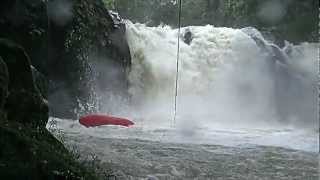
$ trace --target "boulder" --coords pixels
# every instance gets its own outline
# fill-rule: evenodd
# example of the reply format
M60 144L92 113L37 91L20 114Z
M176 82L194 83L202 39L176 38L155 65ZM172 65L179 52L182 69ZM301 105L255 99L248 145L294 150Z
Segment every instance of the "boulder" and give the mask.
M95 180L97 178L92 171L87 169L75 160L75 156L68 151L46 128L35 128L31 126L15 122L11 122L5 123L0 121L0 179L11 179L15 180L22 179L46 180L44 179L53 180Z
M183 36L183 40L186 44L190 45L193 39L193 36L191 31L189 30L191 29L186 29Z
M28 56L23 48L17 44L9 40L5 39L0 39L0 56L2 56L5 63L6 63L10 77L9 87L8 88L9 94L6 100L5 107L9 121L21 122L31 124L38 127L45 127L48 119L48 106L46 100L43 98L35 84L34 81L31 68L30 60Z
M98 178L94 174L93 170L89 170L75 160L75 156L71 153L46 129L46 125L48 118L48 106L35 83L38 79L32 75L40 73L30 65L30 60L24 49L19 45L7 39L0 39L0 96L1 94L0 119L0 179L50 179L73 180L90 179L94 180Z

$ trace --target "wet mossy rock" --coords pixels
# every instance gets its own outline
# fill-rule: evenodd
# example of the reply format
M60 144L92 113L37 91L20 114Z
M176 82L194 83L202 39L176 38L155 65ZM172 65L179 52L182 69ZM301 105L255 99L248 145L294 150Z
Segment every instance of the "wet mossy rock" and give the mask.
M6 38L14 41L22 46L30 57L33 66L41 72L42 74L47 75L47 23L47 19L46 6L45 1L39 0L1 0L0 5L0 38Z
M46 101L41 94L38 88L35 84L31 68L30 60L24 49L20 46L9 40L5 39L0 39L0 55L8 68L9 78L9 84L8 88L9 94L6 99L5 108L6 113L7 111L8 120L18 122L32 124L37 127L45 127L48 117L48 106Z
M0 39L0 91L1 89L0 124L0 179L50 179L54 180L63 179L77 180L84 179L96 179L93 173L88 171L73 159L73 155L69 153L67 149L46 129L46 124L48 120L48 106L39 89L36 83L37 76L42 75L35 68L31 66L29 57L23 48L19 45L7 39Z
M0 38L5 38L10 39L22 46L30 58L31 64L43 75L34 77L43 96L48 97L52 115L68 118L75 118L74 109L78 107L78 99L84 106L91 97L90 91L94 85L98 86L102 91L111 87L125 91L128 83L126 76L127 69L130 65L130 54L128 45L125 38L125 25L122 23L116 24L101 0L50 0L46 1L40 0L2 0L0 8ZM119 73L116 76L105 73L105 70L92 68L93 64L97 64L105 66L112 65L114 69L118 69ZM43 82L44 77L50 81L49 85ZM94 75L96 75L96 82L91 81ZM45 92L47 86L49 86L49 92ZM106 76L110 78L101 78Z
M1 92L0 121L0 179L32 179L36 180L49 179L55 180L62 179L78 180L83 179L96 179L94 173L90 172L84 168L72 158L75 157L56 139L50 133L45 127L48 119L48 107L46 102L35 83L36 79L34 75L38 73L30 64L30 60L24 49L19 45L7 39L0 39L0 88Z
M48 81L46 77L33 66L31 64L31 68L34 82L36 86L40 92L40 93L46 100L48 97Z
M72 14L70 19L66 18L64 23L54 23L52 18L48 24L46 11L47 1L37 0L3 0L0 4L0 122L0 179L91 179L97 179L93 172L86 170L60 142L51 135L45 127L48 120L48 105L46 98L51 95L47 90L49 76L50 84L58 85L58 91L62 89L60 84L68 84L67 88L71 94L70 102L74 103L75 98L85 94L85 90L79 90L79 87L87 88L85 79L87 71L86 65L90 63L89 55L94 54L109 58L121 68L125 69L130 61L130 55L127 44L120 44L125 42L123 25L116 26L108 12L100 1L72 1L62 0L58 2L70 2ZM47 37L51 39L48 55ZM46 27L51 24L50 33ZM64 106L61 103L53 104L57 106ZM119 37L111 35L119 32ZM55 1L49 0L49 4Z
M112 87L126 91L127 82L126 73L131 63L129 48L125 36L125 26L123 22L118 23L114 21L101 0L91 1L93 0L50 0L49 3L49 49L49 79L53 81L50 85L49 99L52 115L58 117L75 118L74 109L77 108L78 100L85 106L87 101L92 97L90 92L94 86L98 86L100 90L104 91L109 88ZM105 74L107 70L101 67L116 69L119 73L115 75ZM63 12L59 12L60 7L64 7ZM60 96L66 98L55 98Z
M0 57L0 115L1 113L0 117L1 119L3 112L3 110L6 98L8 93L8 89L9 77L7 66L5 62L3 60L1 56Z
M84 179L93 180L97 179L92 172L89 171L84 168L77 162L73 158L74 156L68 152L62 144L53 137L53 135L44 128L40 128L36 129L33 127L19 123L8 123L0 122L0 179L21 180L19 179L42 180L82 180Z

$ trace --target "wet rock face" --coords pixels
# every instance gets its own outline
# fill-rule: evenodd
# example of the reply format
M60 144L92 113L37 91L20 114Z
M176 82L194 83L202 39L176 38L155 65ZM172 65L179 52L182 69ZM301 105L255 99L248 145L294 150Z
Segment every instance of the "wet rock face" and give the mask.
M0 56L0 114L3 109L6 97L7 97L8 91L8 85L9 79L7 67L5 63Z
M43 98L47 99L48 97L48 81L46 77L41 73L33 66L31 66L32 73L33 79L34 82L36 86L40 92L40 93L43 97Z
M0 6L0 38L5 38L10 39L22 46L30 57L32 65L39 70L42 74L47 75L47 18L46 5L45 1L39 0L2 0Z
M126 72L130 66L131 58L128 45L125 36L125 24L117 15L108 11L102 1L95 1L85 0L81 1L73 0L51 0L49 3L49 43L49 71L48 75L51 82L49 86L49 92L50 112L52 116L64 118L76 118L77 114L73 111L78 108L80 102L86 111L92 111L88 108L97 106L93 99L95 99L93 89L105 92L111 89L116 89L115 93L126 94L128 82ZM88 102L92 105L87 106Z
M3 62L8 68L8 73L10 77L10 81L3 80L3 86L2 88L4 92L6 87L5 86L7 82L9 94L5 100L5 110L7 114L9 121L19 122L31 124L38 127L45 127L48 119L48 106L46 102L43 98L34 81L33 76L31 69L30 59L22 47L9 40L5 39L0 39L0 54L3 58ZM2 73L2 75L5 79L6 74Z
M47 22L46 1L42 0L2 0L0 3L0 148L0 179L97 179L94 174L75 161L74 156L45 128L48 120L48 104L45 98L47 97L48 75L47 67L51 68L48 64L47 31ZM71 61L74 57L65 53L66 44L65 41L66 36L62 36L63 41L58 41L55 47L62 49L62 55L63 59L56 58L55 61L65 60L61 64L68 64L69 57ZM53 76L60 74L57 70ZM68 28L62 30L62 32L67 32ZM73 66L76 72L77 66Z
M78 107L79 102L85 105L93 97L91 92L94 88L104 91L114 88L116 92L126 94L127 87L128 83L126 74L130 66L131 58L128 45L125 36L125 25L121 18L114 13L109 13L102 1L97 1L85 0L81 1L75 0L51 0L47 1L39 0L2 0L0 10L0 38L4 38L12 40L23 47L24 53L16 53L12 51L7 57L2 57L6 61L16 61L15 58L19 59L30 59L27 61L19 62L19 66L15 67L17 71L22 72L27 70L22 68L28 63L34 67L31 70L38 89L43 97L48 97L52 111L52 115L67 118L75 118L74 109ZM22 76L11 77L19 79L13 79L9 86L19 88L23 87L29 89L33 89L28 82L31 82L30 76ZM112 69L114 73L108 73L107 68ZM49 19L47 15L47 8L48 6ZM17 57L13 57L10 54L15 54ZM45 80L50 81L49 85ZM23 55L27 54L28 58Z
M29 57L23 48L19 45L7 39L0 39L0 148L0 179L92 179L96 179L93 173L87 170L74 160L74 156L46 129L46 125L48 118L48 106L39 89L41 80L46 81L41 73L31 66Z
M39 73L32 69L35 80L42 95L49 98L52 115L67 118L75 118L74 109L78 107L78 101L85 105L93 95L89 92L96 86L103 91L114 86L121 90L125 93L127 84L126 73L127 69L130 65L130 52L125 37L125 26L121 18L110 15L102 1L79 0L2 0L0 10L0 37L10 39L22 46L30 58L31 64ZM100 67L105 67L115 69L120 72L115 75L106 74L105 69ZM46 84L42 79L48 79L51 84Z
M190 30L188 28L184 33L183 37L183 41L187 44L190 45L191 41L192 43L193 36Z

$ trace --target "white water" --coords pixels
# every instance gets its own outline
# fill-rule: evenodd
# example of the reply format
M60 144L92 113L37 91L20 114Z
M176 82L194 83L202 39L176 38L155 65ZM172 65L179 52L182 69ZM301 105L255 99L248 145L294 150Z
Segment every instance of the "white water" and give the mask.
M190 46L181 41L179 75L177 123L172 127L177 47L177 30L166 26L162 27L147 27L142 24L133 24L128 20L126 33L132 58L132 68L128 76L130 83L129 91L132 97L132 104L123 103L118 97L106 100L104 113L127 117L135 122L135 127L127 132L121 130L117 133L111 128L113 137L133 137L151 140L162 140L172 142L214 144L237 146L243 144L251 144L277 146L316 152L319 145L316 120L307 120L309 128L301 128L296 124L288 122L283 123L275 113L274 77L266 70L265 55L251 38L241 30L237 29L208 26L197 26L182 28L182 34L187 28L193 33L193 39ZM317 62L317 44L305 43L299 46L286 45L285 51L291 50L290 56L294 73L305 73L312 83L315 74L315 62ZM98 128L86 131L82 129L74 128L79 126L69 125L61 122L61 126L69 131L86 132L93 136L103 137L111 135L105 132L104 128ZM316 99L313 93L310 97Z
M312 132L305 130L299 130L292 128L227 128L219 126L215 127L201 128L192 131L189 129L185 130L170 128L165 128L148 126L144 124L138 123L134 126L130 128L115 127L109 126L104 126L93 128L86 128L80 125L77 121L57 119L58 118L51 118L47 126L48 129L57 128L69 136L84 137L93 137L99 139L129 139L134 140L138 139L163 143L202 144L205 145L221 145L231 147L250 147L259 145L264 146L273 146L305 151L314 153L319 151L319 144L318 133ZM53 123L57 125L56 127L50 127Z
M177 45L177 29L172 29L168 26L158 27L148 27L143 24L133 24L128 20L126 34L132 58L132 67L128 76L130 83L129 92L132 98L131 104L121 102L121 97L107 98L104 105L105 109L101 112L129 118L133 120L136 124L133 129L118 132L113 129L105 129L113 132L113 137L132 137L151 140L157 140L180 143L191 143L214 144L233 146L248 144L278 146L314 152L318 151L319 142L317 129L318 125L317 119L305 120L298 119L309 128L299 127L300 123L282 122L275 112L274 76L266 69L265 55L259 48L253 39L241 30L221 27L205 26L194 26L181 29L182 34L187 28L193 35L192 43L188 45L181 41L179 75L177 123L173 124L173 117ZM287 45L283 51L291 50L290 57L293 73L306 74L307 80L314 81L316 68L318 44L305 43L298 46ZM86 131L82 129L74 128L80 126L71 125L67 122L60 122L61 128L71 132L88 133L93 136L104 137L111 135L102 128L98 128ZM303 90L303 93L312 99L316 99L316 95Z
M280 121L275 112L275 77L268 71L265 56L253 40L239 29L219 28L209 25L196 27L187 27L193 33L193 39L190 45L181 42L180 56L178 98L178 120L176 127L186 129L197 129L197 127L212 127L219 126L244 128L253 127L278 127ZM127 30L127 38L129 43L132 59L132 67L129 77L131 87L129 91L132 96L134 112L139 112L137 119L143 119L144 123L148 124L169 126L172 122L173 116L173 108L177 47L177 30L166 27L147 27L142 24L133 24L128 21ZM297 74L301 71L312 75L308 77L316 77L315 63L317 62L317 45L307 43L292 48L296 54L292 53L292 71ZM311 99L316 99L316 94L305 91L306 96ZM316 118L313 118L310 126L314 128L318 127ZM311 83L306 86L311 86L315 79L309 78ZM294 124L286 123L290 127ZM182 28L183 33L187 28ZM316 109L313 115L316 116Z
M186 138L176 131L168 129L156 130L145 129L137 126L132 128L108 127L86 128L78 124L77 121L57 120L58 126L64 134L63 138L67 146L80 153L82 158L89 159L96 156L99 164L102 171L111 168L117 179L135 179L139 180L168 179L237 179L241 180L252 179L302 179L306 178L314 180L318 179L318 166L317 153L307 151L314 151L317 147L311 145L315 142L311 134L304 132L299 132L292 130L255 130L251 129L235 130L212 130L203 129L202 134L193 135L193 138ZM61 132L57 131L52 132L59 137L61 137ZM272 146L278 146L285 147L290 149L277 148ZM303 151L289 150L291 149L305 150ZM50 122L55 122L52 118ZM256 145L266 145L260 147Z
M270 151L282 157L286 163L279 165L279 178L284 177L300 178L305 175L300 174L295 177L291 171L300 165L309 172L311 168L313 174L314 165L304 165L304 160L309 163L315 164L312 157L319 151L319 133L314 130L318 128L316 120L306 120L307 128L301 128L294 121L288 122L282 122L276 114L274 103L274 77L266 70L265 55L259 49L254 40L240 30L228 28L217 28L212 26L188 27L193 34L193 39L190 45L181 42L178 102L178 116L176 124L172 127L176 63L177 41L177 30L166 27L147 27L142 24L133 24L127 21L127 37L132 58L132 68L129 74L130 87L129 91L132 97L132 104L122 104L119 98L109 99L105 105L105 113L126 117L135 121L135 126L128 128L105 126L94 128L86 128L79 125L77 121L51 119L50 122L57 122L58 127L67 134L71 143L90 152L96 153L105 162L112 161L112 165L118 168L121 173L127 175L125 179L153 177L161 179L181 179L206 178L216 175L219 163L223 162L229 157L223 157L216 159L211 158L230 152L227 147L235 148L229 153L235 158L244 152L243 156L248 158L258 166L260 157L265 158L264 154ZM317 49L318 45L305 43L299 46L294 46L291 55L293 72L305 74L312 83L315 75L314 66L317 59ZM265 148L260 149L258 145L267 146L277 146L301 151L301 157L305 154L307 158L292 158L300 162L293 165L291 161L291 152L285 150L283 157L281 150ZM235 179L247 179L243 175L247 170L237 172L237 167L249 167L251 163L237 166L238 160L228 162L228 164L235 164L236 168L221 174L222 180L230 172ZM263 169L251 172L257 172L254 177L268 177ZM251 148L263 154L256 157L251 157ZM220 148L212 145L221 145L226 147ZM317 98L313 94L309 94L311 98ZM190 161L190 166L184 163ZM191 173L196 168L197 173ZM180 152L185 154L182 158ZM309 93L304 91L300 93Z

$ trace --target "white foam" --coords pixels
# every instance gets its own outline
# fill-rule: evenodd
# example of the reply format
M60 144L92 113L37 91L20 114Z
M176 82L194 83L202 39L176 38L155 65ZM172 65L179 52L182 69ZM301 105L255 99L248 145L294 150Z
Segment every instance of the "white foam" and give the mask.
M132 97L132 102L129 106L129 112L122 113L135 122L134 128L108 127L84 128L75 121L66 121L58 120L58 127L69 133L77 136L82 134L96 137L115 138L135 138L153 141L160 141L182 143L216 144L231 146L237 146L247 144L278 146L316 152L319 144L319 132L298 129L289 125L281 125L277 122L272 101L274 97L273 90L272 76L265 71L264 56L260 53L259 48L251 38L240 30L229 28L215 27L210 25L204 26L195 26L182 28L181 33L188 29L193 33L193 39L190 46L181 41L178 101L178 112L177 121L174 128L170 126L173 118L174 89L175 83L177 43L177 30L167 26L149 27L142 24L133 24L128 21L126 34L132 58L132 67L128 77L130 82L130 87L129 91ZM298 63L294 66L300 71L310 68L308 63L301 62L302 59L313 59L313 53L317 46L306 44L293 47L307 56L299 59L300 54L291 53ZM115 112L107 112L119 116L118 105ZM116 104L112 102L109 106Z

